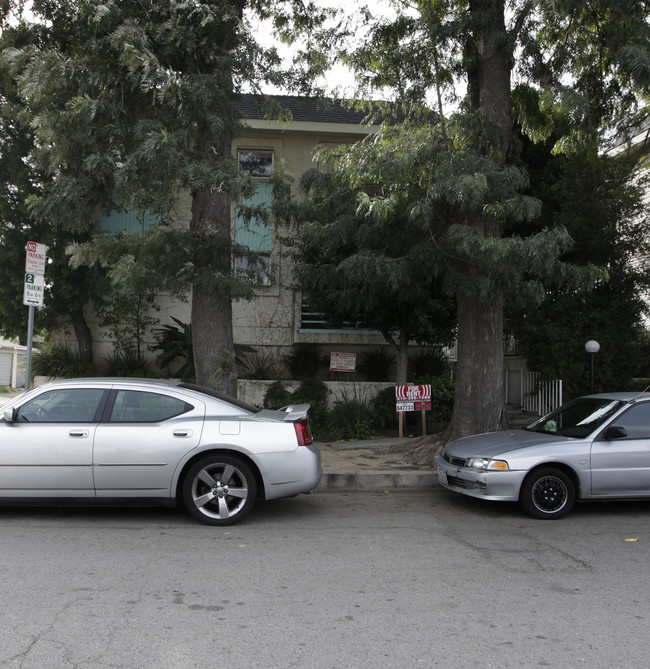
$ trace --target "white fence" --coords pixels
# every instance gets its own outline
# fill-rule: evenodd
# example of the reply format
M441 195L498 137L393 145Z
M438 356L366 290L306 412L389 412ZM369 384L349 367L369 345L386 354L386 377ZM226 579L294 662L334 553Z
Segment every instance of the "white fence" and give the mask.
M539 382L539 373L535 372L527 372L521 371L521 405L524 411L536 412L539 415L543 415L559 407L562 403L562 380L544 381Z

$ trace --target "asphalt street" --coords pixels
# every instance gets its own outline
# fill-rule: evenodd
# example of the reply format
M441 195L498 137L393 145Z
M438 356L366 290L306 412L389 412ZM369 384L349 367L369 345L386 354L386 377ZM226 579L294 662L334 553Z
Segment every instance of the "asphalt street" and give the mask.
M587 667L591 669L645 666L650 651L649 616L650 503L580 505L563 521L536 521L522 515L515 505L481 503L437 489L413 492L320 493L261 504L241 524L228 528L202 527L181 510L0 509L0 589L3 604L0 615L0 665L5 669L153 667L177 668L210 666L282 668L471 667Z

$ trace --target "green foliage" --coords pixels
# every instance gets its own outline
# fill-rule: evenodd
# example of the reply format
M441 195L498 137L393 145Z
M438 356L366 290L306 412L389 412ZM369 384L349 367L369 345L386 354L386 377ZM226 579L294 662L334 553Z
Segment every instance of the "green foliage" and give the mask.
M96 372L92 364L79 355L78 351L68 343L56 340L46 340L33 356L31 369L34 376L42 376L62 378L70 378L95 376Z
M177 377L183 380L190 380L195 379L191 325L183 323L179 320L173 317L171 318L177 325L166 324L159 328L155 329L157 342L151 349L161 351L156 358L157 364L163 369L168 369L170 377ZM175 363L180 366L176 368L171 367Z
M357 399L343 399L335 402L329 416L328 427L330 438L336 440L359 440L368 439L373 436L373 414L369 406L363 402Z
M158 323L158 317L152 314L159 310L155 292L149 290L137 291L137 287L130 289L115 290L111 296L98 307L99 322L101 327L106 327L107 331L101 334L110 337L118 358L133 359L141 366L144 362L146 348L145 337L152 326Z
M42 171L41 188L27 194L32 216L83 237L74 251L76 266L106 263L112 282L129 280L136 269L155 278L155 285L177 296L191 286L195 305L208 302L205 291L217 294L222 301L252 297L251 282L233 272L230 206L251 193L251 180L240 175L231 152L233 138L242 132L236 104L243 86L258 92L263 83L282 86L290 76L283 70L276 49L260 46L243 9L266 20L279 17L275 27L291 40L297 31L316 31L329 12L314 12L311 3L231 0L209 0L199 3L162 0L153 3L128 0L102 3L71 0L33 2L18 27L7 31L22 38L5 43L0 65L15 81L17 107L38 138L38 148L28 157ZM194 319L197 377L201 383L231 391L235 378L232 356L232 323L228 309L216 320L213 308L198 308ZM131 239L86 238L95 228L98 211L117 199L134 212L149 211L165 220L139 246ZM187 220L178 221L176 208L179 192L191 192L193 203L189 230L184 230ZM207 346L208 333L219 328L218 345ZM111 245L112 261L102 252Z
M598 340L602 348L595 358L595 389L605 391L628 389L631 377L638 376L642 365L639 333L643 327L642 316L646 308L639 296L648 288L648 276L635 258L649 254L650 224L644 214L643 196L648 184L648 173L638 173L636 155L632 153L611 157L586 148L569 156L551 156L542 145L526 145L524 155L531 166L531 187L546 203L545 211L536 225L541 227L551 220L561 222L574 240L574 247L564 256L567 262L576 265L589 262L608 268L608 283L599 282L593 290L548 290L543 302L537 310L522 309L513 303L507 310L511 329L519 342L530 369L540 372L544 379L563 379L564 396L568 398L588 392L590 388L589 357L583 349L589 339ZM546 148L555 141L551 136Z
M264 407L276 410L288 405L305 403L310 404L309 417L310 424L313 434L322 434L327 431L328 421L328 413L327 402L328 390L322 381L314 379L304 379L293 393L288 390L283 381L276 381L269 386L264 398Z
M436 426L436 429L428 428L435 432L441 431L441 427L446 427L451 420L453 408L455 388L454 381L448 376L439 376L430 379L426 382L431 384L432 398L432 409L427 414L428 427L430 422L431 426Z
M443 350L439 347L429 347L409 357L409 378L415 383L429 383L429 379L436 377L443 376L448 369L448 362Z
M105 357L105 372L107 376L126 377L149 377L154 376L151 371L148 361L137 353L136 349L129 349L115 348L109 355Z
M266 391L263 403L264 408L275 410L288 406L291 402L291 394L283 382L278 380L272 383Z
M396 409L396 394L395 387L389 387L382 390L371 400L370 405L375 428L381 430L397 430L398 420Z
M388 350L385 347L381 348L376 347L368 351L363 351L359 356L357 364L357 371L363 375L367 381L376 382L389 381L391 370L395 362L395 356Z
M283 378L286 374L284 370L284 360L280 358L275 351L259 350L252 347L250 351L238 359L238 366L240 370L240 377L249 379L268 380Z
M328 423L328 395L329 391L323 382L315 378L303 378L300 384L291 396L291 403L310 403L310 408L309 415L310 425L314 434L322 433L326 430Z
M298 380L316 378L324 363L324 357L320 345L308 343L298 343L293 345L291 349L286 355L284 359L284 363L288 370L291 378Z
M44 333L74 322L76 335L87 331L83 313L84 305L98 297L106 287L99 272L85 268L72 270L68 265L64 250L70 242L87 240L88 235L72 233L63 229L52 217L37 218L32 215L27 203L41 195L48 178L36 159L35 134L18 91L17 83L8 70L6 63L0 59L0 331L7 337L20 337L23 342L26 336L28 311L22 303L26 242L35 241L47 245L50 262L46 268L46 282L43 308L35 311L35 331ZM6 26L0 36L0 52L15 47L24 47L37 36L22 28ZM79 341L79 354L92 364L92 348L89 335L84 341Z

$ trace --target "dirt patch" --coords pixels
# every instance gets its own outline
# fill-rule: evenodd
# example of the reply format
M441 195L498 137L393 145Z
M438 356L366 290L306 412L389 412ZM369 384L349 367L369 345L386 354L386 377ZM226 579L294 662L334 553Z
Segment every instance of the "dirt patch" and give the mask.
M331 471L384 470L388 469L419 470L433 468L433 457L441 449L443 444L434 437L429 436L411 440L405 443L367 448L357 448L347 445L325 445L321 447L321 456L324 469Z

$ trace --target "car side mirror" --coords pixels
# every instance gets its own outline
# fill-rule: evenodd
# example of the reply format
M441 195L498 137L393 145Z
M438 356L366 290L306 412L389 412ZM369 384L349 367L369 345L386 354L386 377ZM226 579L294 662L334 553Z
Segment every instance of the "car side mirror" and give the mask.
M622 438L627 437L627 432L625 428L621 426L614 425L607 428L605 432L605 439L610 440Z
M17 419L18 409L16 408L6 408L3 412L3 417L6 423L15 423Z

